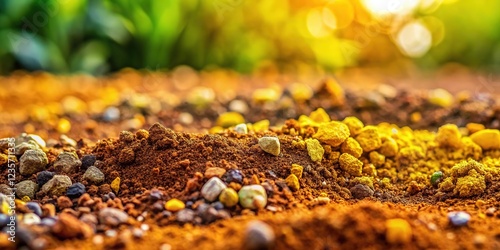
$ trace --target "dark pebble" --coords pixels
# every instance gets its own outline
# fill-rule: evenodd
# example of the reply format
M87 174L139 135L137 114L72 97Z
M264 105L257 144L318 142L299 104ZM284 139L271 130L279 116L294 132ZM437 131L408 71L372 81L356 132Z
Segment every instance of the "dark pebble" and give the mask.
M108 194L104 194L103 196L102 194L102 198L103 202L107 202L110 198Z
M116 196L113 192L109 192L108 194L110 199L114 200L116 197Z
M164 218L168 218L172 216L172 212L168 211L164 211L161 213L161 217Z
M184 209L177 212L176 216L176 220L181 223L185 223L192 222L195 217L195 213L193 210L189 209Z
M230 169L224 174L223 179L226 183L234 182L237 183L241 184L243 183L243 179L244 177L241 171L236 169Z
M356 184L355 186L350 189L350 191L352 195L355 199L362 199L364 198L373 196L374 192L371 188L366 185L362 184Z
M158 213L164 210L164 206L163 202L159 201L157 202L155 202L152 207L152 211Z
M55 174L55 173L48 171L42 171L37 174L37 182L39 186L40 187L41 187L45 184L50 180L52 179Z
M248 250L263 250L272 249L274 245L275 241L275 235L273 229L267 224L263 222L259 221L253 221L248 224L246 229L244 242L243 249Z
M197 215L202 219L202 223L208 224L209 223L213 222L218 219L217 218L218 211L213 207L207 204L202 204L198 207L197 211Z
M66 195L71 199L78 198L85 193L85 186L81 183L77 182L68 187Z
M42 210L40 206L37 202L30 202L32 201L28 202L25 205L27 208L40 217L42 216Z
M90 166L94 166L94 164L96 161L96 156L94 155L84 155L81 159L82 164L81 167L81 171L83 171L87 170Z
M219 211L220 210L224 209L224 205L219 201L212 203L212 207Z
M3 229L10 221L9 216L8 216L4 214L0 214L0 229Z
M162 195L160 191L158 190L152 190L149 196L149 199L154 202L160 200L162 197Z
M191 208L193 206L194 202L192 201L187 201L185 204L185 205L187 208Z

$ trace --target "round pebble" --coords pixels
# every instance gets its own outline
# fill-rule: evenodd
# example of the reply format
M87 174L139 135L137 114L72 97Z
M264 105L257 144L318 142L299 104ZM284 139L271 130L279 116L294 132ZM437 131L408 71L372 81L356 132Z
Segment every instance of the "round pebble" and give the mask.
M104 112L102 116L102 119L106 122L113 122L118 120L119 118L120 120L120 110L116 107L111 106L113 107L108 107Z
M72 185L71 179L68 176L64 175L56 175L44 185L42 186L41 190L47 194L50 195L62 196L62 195L66 194L67 188Z
M27 225L35 225L40 223L41 221L40 217L34 213L25 213L24 215L23 213L22 219L23 223Z
M241 171L237 169L229 169L223 177L226 183L230 183L233 182L241 184L243 183L243 179L244 177Z
M32 201L25 203L25 206L35 214L39 216L42 216L42 210L40 206L37 202L30 202Z
M458 227L467 225L471 218L471 217L468 213L461 211L457 211L459 212L449 212L447 217L451 224Z
M48 163L48 159L47 156L42 150L38 149L32 149L28 150L21 156L19 170L21 175L30 175L41 171L45 169L45 167Z
M94 166L90 166L85 172L83 176L84 179L94 184L99 184L103 182L105 178L105 176L102 172L101 170Z
M219 201L226 207L232 207L239 203L238 202L239 198L237 192L232 188L225 188L221 193L219 197Z
M15 152L17 156L21 156L28 150L41 150L39 146L36 142L32 141L25 141L27 142L22 142L16 145L15 148Z
M226 187L226 186L222 180L221 180L217 177L213 177L207 181L203 186L201 190L201 195L208 201L212 202L216 200L220 194Z
M246 124L245 123L241 123L241 124L236 125L234 129L235 131L236 132L242 134L246 134L248 133L248 129Z
M273 137L265 136L266 137L261 137L258 142L258 143L262 150L270 154L277 156L280 154L280 142L278 138L277 137Z
M364 198L373 196L374 192L369 186L362 184L356 184L355 186L350 189L350 191L352 195L355 199L364 199Z
M40 187L47 183L50 179L52 179L55 174L55 173L48 171L42 171L37 174L37 182Z
M83 184L78 182L79 183L75 183L68 187L66 194L70 199L78 198L86 192L85 187Z
M78 156L73 152L63 152L58 155L57 159L54 163L53 165L56 171L62 173L73 173L77 172L82 163L78 158Z
M261 221L251 221L247 226L245 232L243 249L248 250L261 250L272 249L275 243L275 234L272 228L267 224Z
M171 199L165 203L165 209L172 212L176 212L181 210L185 208L185 203L180 200L173 198L175 199Z
M81 170L87 170L90 166L94 166L94 165L96 161L96 156L94 155L84 155L81 159L82 164L81 165Z
M264 208L266 206L267 202L267 195L265 189L260 185L246 185L248 186L243 186L239 191L238 193L240 205L245 208L254 209Z
M176 213L176 220L181 223L185 223L192 222L195 216L196 215L194 211L190 209L183 209Z
M35 194L38 190L38 185L34 182L30 180L26 180L20 182L15 185L16 190L16 194L18 198L22 198L26 196L30 198L30 199L34 199L35 195Z
M209 205L204 203L205 204L200 204L200 206L198 206L197 211L198 216L201 218L202 222L203 223L207 224L213 222L217 219L218 211L213 207Z
M411 241L412 233L412 229L410 225L406 220L402 219L391 219L386 221L386 229L387 227L386 236L386 240L391 244L402 244L407 243Z
M114 208L104 208L99 212L98 217L100 222L106 225L111 226L117 226L119 225L127 222L129 217L124 211Z

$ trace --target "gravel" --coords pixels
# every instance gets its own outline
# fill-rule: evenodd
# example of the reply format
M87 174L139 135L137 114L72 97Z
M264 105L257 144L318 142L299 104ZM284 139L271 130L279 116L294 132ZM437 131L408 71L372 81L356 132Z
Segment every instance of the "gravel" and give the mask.
M355 186L350 189L350 191L352 195L355 199L364 199L364 198L373 196L374 192L369 186L362 184L356 184Z
M38 190L38 185L34 182L30 180L26 180L21 182L20 182L15 185L17 197L21 199L25 196L29 197L30 199L34 199L35 195L35 194Z
M280 142L278 138L276 137L269 137L265 136L267 137L261 137L258 142L258 143L262 150L270 154L277 156L280 154Z
M79 183L75 183L68 187L66 194L68 197L72 199L77 198L84 194L86 191L85 186L81 183L77 182Z
M98 217L100 222L106 225L111 226L117 226L121 224L123 224L127 222L129 217L124 211L114 208L104 208L99 212Z
M49 195L63 196L62 195L66 194L67 188L72 185L71 179L68 176L64 175L55 175L52 179L42 186L41 191Z
M213 177L207 181L203 186L201 190L201 195L208 201L212 202L216 200L220 194L226 187L226 186L222 180L221 180L217 177Z
M450 222L453 226L455 226L459 227L467 225L471 218L471 217L468 213L461 211L457 211L459 212L449 212L448 214L448 218Z
M55 174L55 173L48 171L45 170L40 172L37 175L37 182L40 187L44 185L51 179L52 179Z
M60 173L64 173L68 174L77 172L82 163L78 158L78 156L73 152L63 152L58 155L57 159L54 163L53 165L56 171Z
M96 161L96 156L94 155L84 155L81 159L82 164L81 165L80 170L87 170L90 166L94 166L94 165Z
M39 216L42 216L42 210L40 206L37 202L28 202L25 204L28 209L30 210L35 214Z
M48 164L48 160L47 156L42 150L38 149L32 149L28 150L21 156L20 161L19 171L21 175L29 175L34 174L41 171L45 169L46 165Z
M102 172L101 170L94 166L90 166L85 172L83 176L84 179L94 184L99 184L103 182L105 178L105 176Z

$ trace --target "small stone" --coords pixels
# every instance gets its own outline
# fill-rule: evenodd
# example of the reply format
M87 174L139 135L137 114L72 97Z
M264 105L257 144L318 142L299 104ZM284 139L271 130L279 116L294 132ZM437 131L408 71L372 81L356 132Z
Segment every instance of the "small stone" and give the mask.
M500 149L500 131L496 129L485 129L472 134L470 137L474 143L478 144L483 150L496 149Z
M243 179L244 177L241 171L237 169L229 169L223 176L223 177L226 183L230 183L233 182L241 184L243 183Z
M292 175L293 174L299 178L299 179L302 178L303 171L303 167L300 165L296 164L292 164L291 171Z
M48 159L46 155L42 150L38 149L33 149L35 150L28 150L21 156L20 161L20 165L19 170L21 175L29 175L34 174L41 171L45 169L45 167L48 163Z
M51 227L53 234L60 239L86 238L92 237L93 233L93 229L87 224L82 222L72 215L68 213L60 213L53 227Z
M101 170L94 166L90 166L85 172L83 176L83 178L93 184L100 184L104 181L105 177Z
M336 147L340 145L348 138L350 134L348 126L343 123L335 121L333 121L326 123L321 123L318 128L318 131L312 137L316 139L333 147Z
M224 204L223 204L219 201L217 201L211 204L212 208L213 207L218 211L219 211L224 209Z
M55 173L48 171L44 171L46 170L39 172L37 175L37 182L40 187L44 185L46 183L51 179L52 179L55 174Z
M56 208L54 204L50 203L47 203L42 205L42 216L45 217L54 217L56 213Z
M353 156L347 153L343 153L339 158L339 161L341 169L353 176L361 176L362 172L363 163L360 160Z
M483 124L477 123L468 123L467 122L466 127L469 132L469 134L473 134L477 132L485 129L485 126Z
M79 183L75 183L68 187L66 194L70 199L78 198L85 193L85 186L81 183L77 182Z
M196 212L201 219L203 224L204 223L207 224L215 221L217 218L218 211L213 207L205 203L199 205Z
M165 209L172 212L176 212L181 210L185 208L185 203L180 200L174 198L172 199L171 199L165 203Z
M24 213L22 217L22 222L26 225L35 225L41 223L41 220L39 216L34 213Z
M402 219L391 219L386 221L386 239L388 243L393 244L404 244L410 242L412 237L412 229L410 225L406 220Z
M42 216L42 210L40 206L37 202L32 202L30 201L25 204L26 207L34 213L39 216Z
M193 115L187 112L183 112L179 114L178 119L180 123L184 125L188 125L192 124L194 120Z
M331 122L329 121L331 121L330 117L326 111L322 108L318 108L310 113L309 118L313 121L317 123Z
M176 220L181 223L188 223L193 221L196 214L193 210L189 209L183 209L176 213Z
M103 112L102 119L106 122L112 122L116 121L120 119L120 110L116 107L113 106L109 107Z
M308 151L308 155L309 155L312 161L319 162L323 159L323 155L325 151L323 147L321 146L320 142L316 139L309 138L305 140L306 146Z
M277 156L279 156L280 152L280 142L278 138L277 137L273 137L265 136L266 137L261 137L258 142L258 143L262 150L270 154Z
M230 111L234 111L239 113L244 114L248 112L249 108L246 102L242 100L232 100L229 104L229 109Z
M2 194L9 195L10 193L11 187L9 185L5 184L0 184L0 194Z
M204 184L201 190L201 195L208 201L212 202L216 200L220 194L226 187L226 185L217 177L212 177Z
M471 217L468 213L461 211L457 211L459 212L449 212L447 216L448 218L448 219L453 226L459 227L467 225Z
M348 126L350 133L351 136L354 136L358 134L363 129L364 125L358 118L353 116L348 116L350 117L346 117L342 122Z
M457 149L462 147L461 137L462 137L460 132L458 128L455 124L447 124L440 127L436 136L436 142L438 143L440 147L449 147Z
M68 208L71 208L73 206L73 202L66 196L61 196L57 198L57 205L60 211L61 210Z
M63 134L63 135L60 136L60 141L61 141L63 145L68 146L75 147L77 146L77 142L73 139L69 137L68 136Z
M26 196L30 198L30 199L34 199L35 195L35 194L38 190L38 185L34 182L30 180L26 180L20 182L15 185L16 190L16 194L18 198L22 198Z
M303 83L292 83L287 88L290 93L292 97L295 101L300 103L304 102L308 100L313 96L314 92L312 88L308 85Z
M110 186L113 191L114 191L117 195L120 187L121 180L120 177L116 177L111 183Z
M225 112L227 113L222 113L218 118L216 122L216 125L221 127L226 128L240 124L245 122L244 118L240 113L236 112Z
M431 175L430 182L433 187L437 188L439 183L443 180L443 173L441 171L437 171L435 172Z
M396 156L399 150L399 146L396 141L393 138L389 137L384 137L382 141L384 141L383 142L379 150L379 152L387 157L392 157Z
M254 209L258 209L263 208L266 206L267 202L267 194L263 186L259 185L246 185L248 186L243 186L239 191L238 193L240 205L244 208Z
M355 139L356 139L363 150L363 152L369 152L377 149L381 147L382 146L382 142L380 134L377 128L369 125L363 128L356 137Z
M100 222L106 225L111 226L118 226L118 225L126 223L128 221L129 217L124 211L114 208L104 208L99 212L98 217Z
M226 207L232 207L238 204L239 198L237 192L232 188L227 188L223 190L219 196L219 201Z
M25 141L27 142L22 142L16 145L15 148L15 153L17 156L21 156L28 150L41 150L40 146L35 142L33 141Z
M495 212L496 212L496 208L494 207L489 207L491 208L486 209L485 215L486 213L486 215L491 217L494 216Z
M290 174L285 180L286 183L289 188L294 191L298 191L300 189L300 185L297 176L294 174Z
M248 133L248 129L246 124L245 123L241 123L241 124L236 125L234 129L235 131L236 132L242 134L246 134Z
M474 245L475 245L480 248L480 247L484 246L487 241L488 243L488 238L483 234L476 233L473 237L473 241Z
M357 158L361 157L363 150L359 144L354 138L350 137L348 138L347 138L341 146L341 152L343 153L347 153Z
M58 155L57 159L54 163L54 167L56 171L60 173L64 173L68 174L77 172L82 163L81 162L75 152L63 152Z
M275 234L272 228L267 224L261 221L252 221L248 223L245 231L244 242L243 246L245 250L264 250L273 249L275 244Z
M374 192L371 188L366 185L362 184L356 184L355 186L350 189L350 191L352 195L355 199L364 199L364 198L373 196Z
M83 170L87 170L90 166L94 166L94 165L96 161L96 156L94 155L84 155L81 159L82 164L81 165L80 169Z
M430 90L428 94L428 99L429 103L445 108L449 107L454 104L454 99L453 95L446 90L441 88L436 88L438 89Z
M68 176L64 175L56 175L44 185L42 186L41 191L49 195L63 196L62 195L66 194L67 188L72 185L71 179Z
M204 177L208 179L214 177L216 177L221 178L226 172L227 171L223 168L217 167L211 167L207 168L204 174Z

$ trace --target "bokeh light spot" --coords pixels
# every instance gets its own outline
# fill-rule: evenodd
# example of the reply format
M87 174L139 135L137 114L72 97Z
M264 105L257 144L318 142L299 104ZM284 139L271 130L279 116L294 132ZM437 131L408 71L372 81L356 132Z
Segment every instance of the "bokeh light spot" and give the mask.
M405 25L398 33L396 38L396 42L398 46L402 53L408 56L413 57L420 57L424 55L431 48L432 42L432 37L431 33L426 26L419 21L413 21Z

